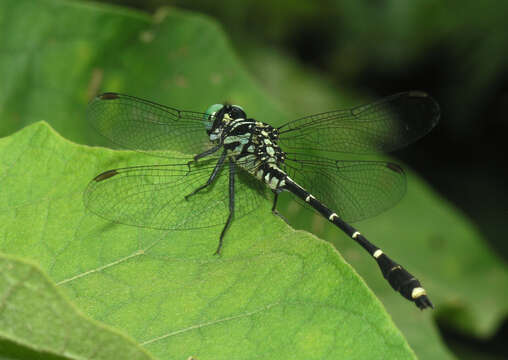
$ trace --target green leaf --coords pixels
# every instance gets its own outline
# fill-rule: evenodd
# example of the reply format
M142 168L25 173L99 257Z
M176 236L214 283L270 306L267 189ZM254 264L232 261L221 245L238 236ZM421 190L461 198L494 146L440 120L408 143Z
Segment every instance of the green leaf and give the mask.
M86 318L65 299L60 292L41 271L38 267L30 263L10 256L0 255L0 354L2 358L23 359L81 359L85 358L104 359L152 359L146 352L131 340L113 330Z
M0 141L0 188L10 190L0 194L0 223L5 224L0 240L0 250L35 260L78 306L95 319L122 329L159 358L228 358L245 359L262 357L303 359L322 358L367 358L378 356L393 358L413 358L412 352L377 300L361 280L330 245L305 232L294 231L270 212L270 203L266 202L250 216L235 221L227 235L222 256L213 256L221 227L202 230L164 232L113 224L85 212L81 199L83 190L90 179L99 172L113 166L154 163L157 159L142 154L79 146L62 139L44 123L38 123Z

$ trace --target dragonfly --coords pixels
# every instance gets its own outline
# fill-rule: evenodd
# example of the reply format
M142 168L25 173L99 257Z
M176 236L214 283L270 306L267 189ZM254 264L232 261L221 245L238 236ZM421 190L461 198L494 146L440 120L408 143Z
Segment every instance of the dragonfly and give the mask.
M144 165L107 170L90 181L84 193L84 205L93 213L112 222L155 229L187 230L223 225L215 255L221 252L225 235L233 220L251 214L266 199L273 198L272 213L282 217L276 207L281 192L288 192L303 205L311 208L341 230L362 247L377 263L383 276L394 290L423 310L434 307L419 280L387 255L349 223L377 215L395 205L404 195L406 188L405 174L400 166L392 162L343 160L320 156L316 152L359 153L388 152L406 146L427 134L438 122L440 115L439 105L432 97L422 91L409 91L395 94L369 104L302 117L277 127L248 117L241 106L229 104L213 104L205 112L185 111L132 96L109 92L98 95L88 105L87 118L94 128L118 147L139 151L164 159L178 159L175 153L185 154L188 161L158 165Z

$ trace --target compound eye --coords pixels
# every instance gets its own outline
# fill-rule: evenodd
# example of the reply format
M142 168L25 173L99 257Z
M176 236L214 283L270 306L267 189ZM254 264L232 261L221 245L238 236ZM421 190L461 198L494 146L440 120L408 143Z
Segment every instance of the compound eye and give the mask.
M246 119L246 114L244 110L241 106L237 105L232 105L229 113L231 118L234 119Z
M203 117L203 121L207 130L211 130L211 129L213 125L213 120L215 120L210 118L223 108L223 104L212 104L206 111Z

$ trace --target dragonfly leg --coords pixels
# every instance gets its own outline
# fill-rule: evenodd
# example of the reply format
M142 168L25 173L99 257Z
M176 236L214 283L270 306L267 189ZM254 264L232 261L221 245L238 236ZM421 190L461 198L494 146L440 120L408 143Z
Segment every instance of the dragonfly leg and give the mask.
M236 166L234 162L230 158L229 163L229 214L226 222L219 239L219 243L214 255L219 255L223 244L223 239L227 230L233 219L234 213L235 204L234 199L234 190L235 174Z
M277 207L278 196L281 190L274 190L274 200L272 208L272 210L271 210L273 214L279 217L283 220L289 225L291 225L290 224L286 217L285 217L277 210L276 205Z
M194 156L193 159L188 162L187 165L189 169L189 171L191 171L190 166L193 162L197 162L200 159L207 156L212 154L219 150L223 145L222 142L217 145L201 153Z
M224 165L224 161L226 157L226 152L224 152L219 159L211 175L205 184L201 186L196 189L191 193L185 196L185 200L188 200L188 198L197 193L211 184L217 176L219 172L222 168Z

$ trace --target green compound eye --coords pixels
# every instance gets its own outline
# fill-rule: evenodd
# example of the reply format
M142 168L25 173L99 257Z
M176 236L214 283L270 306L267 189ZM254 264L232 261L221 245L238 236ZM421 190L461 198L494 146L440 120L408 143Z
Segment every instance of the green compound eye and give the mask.
M207 130L209 130L212 128L213 122L214 121L210 121L210 117L213 115L223 107L223 105L221 104L213 104L207 109L203 117L203 121Z

